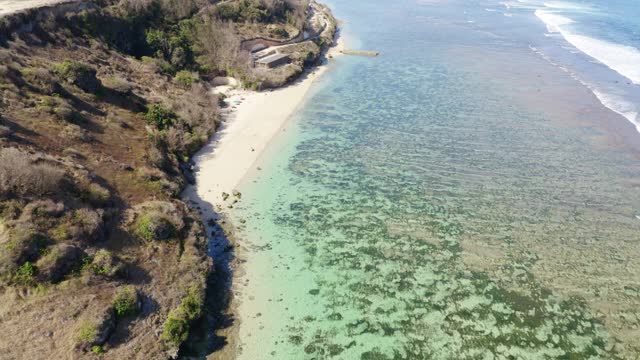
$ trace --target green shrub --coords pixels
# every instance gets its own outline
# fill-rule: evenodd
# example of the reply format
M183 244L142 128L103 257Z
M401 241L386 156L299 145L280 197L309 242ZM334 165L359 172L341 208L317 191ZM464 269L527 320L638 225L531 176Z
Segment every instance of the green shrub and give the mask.
M109 277L113 277L119 275L124 271L124 267L121 261L117 258L109 251L104 249L99 249L96 253L93 259L89 259L88 263L84 266L96 275L100 275Z
M163 340L171 343L175 345L179 345L183 343L188 338L189 332L189 323L179 307L178 308L170 312L164 324L163 331L161 338Z
M162 130L173 125L177 121L177 116L175 113L159 104L152 104L148 109L145 118L150 125L155 125L158 129Z
M92 353L96 354L97 355L101 355L105 353L105 352L103 347L99 345L96 345L91 348Z
M69 60L65 60L65 61L54 66L53 69L56 74L68 82L73 84L85 91L91 93L96 93L101 86L100 82L96 77L96 70L88 65L80 62Z
M93 72L95 70L89 66L80 62L69 60L65 60L64 62L54 65L53 68L54 73L64 77L73 77L84 74Z
M200 317L202 313L203 299L202 300L203 295L202 291L195 287L191 287L188 292L187 296L183 298L181 305L183 311L189 320L194 320Z
M161 30L151 29L146 32L146 40L147 44L154 52L158 57L162 58L166 56L169 51L169 42L166 34Z
M14 276L14 282L18 284L25 285L31 285L34 283L34 279L37 272L37 268L30 262L26 262L18 268Z
M81 343L86 343L90 344L94 342L97 335L98 335L98 331L97 327L93 324L89 322L83 322L77 331L76 336L76 340Z
M281 38L287 38L289 37L289 33L284 28L280 27L271 30L271 34L276 37Z
M215 11L217 16L221 19L236 22L240 17L240 13L239 8L231 4L220 4L215 7Z
M179 307L170 312L165 322L161 339L178 346L188 338L190 323L198 318L202 315L203 297L203 290L198 287L191 287L188 292L187 296L184 297Z
M16 279L19 283L22 280L29 280L35 273L32 263L37 259L48 244L49 240L43 235L32 230L28 230L16 228L11 228L3 230L8 240L0 245L0 273L11 276L16 275Z
M161 214L156 212L150 212L140 216L135 225L134 229L136 234L145 240L149 241L156 240L165 240L171 237L175 234L175 227L171 222L171 221Z
M184 87L190 87L197 79L195 78L191 72L182 70L184 71L179 71L174 78L174 81L180 85Z
M20 202L16 200L9 200L4 202L0 203L0 219L14 220L18 218L22 212L24 205Z
M113 303L116 314L119 318L123 318L137 313L139 309L138 306L138 293L135 287L130 285L119 288L114 298Z

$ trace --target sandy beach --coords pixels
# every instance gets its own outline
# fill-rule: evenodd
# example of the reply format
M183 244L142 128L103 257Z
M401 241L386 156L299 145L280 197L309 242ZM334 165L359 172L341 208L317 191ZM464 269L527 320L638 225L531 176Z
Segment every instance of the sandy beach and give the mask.
M338 31L334 45L325 54L325 63L307 71L300 79L285 87L267 91L252 91L240 89L231 89L227 86L218 87L213 91L221 91L227 96L225 101L228 105L223 113L223 125L210 140L193 158L195 165L193 173L197 184L187 186L183 193L183 199L199 210L208 233L212 233L213 229L208 222L209 219L222 219L227 206L233 202L235 189L251 171L258 159L274 138L283 132L289 119L303 102L315 83L328 69L332 58L339 56L344 48L344 39ZM226 313L233 313L234 325L219 331L218 336L225 338L226 346L215 353L215 359L231 359L236 357L239 344L238 333L243 314L239 313L237 300L232 300ZM242 268L237 268L234 259L240 254L231 257L223 249L232 240L222 237L216 249L211 250L216 261L221 268L217 270L224 279L232 270L234 279L242 275ZM230 197L225 201L226 193ZM237 253L242 248L236 248Z
M198 203L207 202L206 208L224 209L224 194L232 194L237 186L273 138L279 134L289 118L303 101L314 83L329 68L327 63L310 70L301 79L283 88L261 92L242 90L231 90L225 100L230 106L223 125L206 146L199 151L193 158L196 165L194 171L197 186L188 186L184 194L186 198ZM326 55L329 60L338 55L343 48L343 41L339 38ZM202 214L205 219L219 216L219 214Z

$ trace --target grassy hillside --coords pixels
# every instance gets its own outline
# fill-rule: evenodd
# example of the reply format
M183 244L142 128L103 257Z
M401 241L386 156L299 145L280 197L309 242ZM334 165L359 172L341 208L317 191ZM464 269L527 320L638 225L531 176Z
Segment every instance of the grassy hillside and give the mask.
M260 87L271 81L272 73L257 73L250 65L248 52L242 50L241 42L251 30L283 37L304 27L306 5L293 0L229 1L219 4L203 0L126 0L118 1L96 1L82 11L33 11L0 21L0 179L0 333L0 353L9 358L133 358L156 359L174 357L189 334L192 323L202 316L207 280L213 264L206 254L207 242L200 220L178 197L186 181L190 157L214 133L220 121L218 114L219 99L212 95L207 81L218 75L234 75L250 86ZM315 52L290 65L309 66L320 54L320 42L300 45Z

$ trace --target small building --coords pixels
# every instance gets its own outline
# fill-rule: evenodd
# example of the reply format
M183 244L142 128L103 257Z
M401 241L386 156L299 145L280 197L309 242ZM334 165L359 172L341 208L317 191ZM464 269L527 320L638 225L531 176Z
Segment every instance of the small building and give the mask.
M266 68L273 68L277 67L281 65L288 64L291 60L288 54L277 53L258 59L255 62L256 66Z

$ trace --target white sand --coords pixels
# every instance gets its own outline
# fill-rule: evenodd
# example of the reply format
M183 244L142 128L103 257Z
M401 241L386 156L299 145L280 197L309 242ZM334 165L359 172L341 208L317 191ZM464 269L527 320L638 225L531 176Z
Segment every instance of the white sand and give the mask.
M227 116L226 122L209 143L194 156L196 185L187 187L183 195L188 199L203 206L206 212L202 214L204 219L217 218L216 214L209 212L223 206L223 192L231 195L235 189L270 142L277 135L297 108L304 100L315 80L327 70L327 64L318 67L293 84L276 90L265 92L255 92L243 90L234 90L226 100L231 106L235 106ZM336 45L327 53L332 57L336 56L342 48L342 42L339 38Z
M0 16L10 14L19 11L31 8L34 8L66 1L68 0L0 0Z
M315 81L327 71L327 64L314 69L300 80L284 88L267 92L233 91L226 101L235 108L225 115L226 120L222 128L218 130L212 140L194 156L196 185L186 187L182 197L198 207L208 233L213 230L206 222L210 219L219 219L225 209L222 193L232 194L234 189L252 169L262 153L276 136L281 133L287 122L306 97ZM221 331L221 335L227 338L228 343L222 350L215 353L209 358L224 359L236 359L239 343L239 325L244 314L239 312L237 300L232 300L231 311L236 314L237 322L231 327ZM337 43L327 54L328 59L337 56L343 48L342 38L338 37ZM240 276L237 268L233 277ZM236 247L236 255L241 250Z

